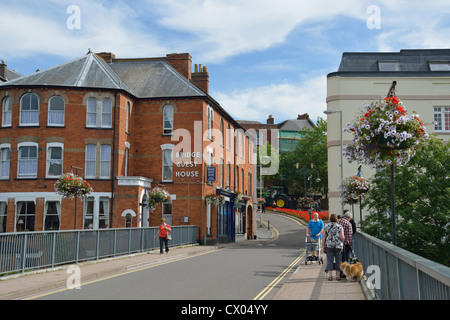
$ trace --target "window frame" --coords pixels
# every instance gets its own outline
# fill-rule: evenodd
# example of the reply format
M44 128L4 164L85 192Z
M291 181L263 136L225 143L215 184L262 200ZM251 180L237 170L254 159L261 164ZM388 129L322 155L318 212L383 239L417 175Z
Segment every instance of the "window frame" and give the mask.
M450 106L435 106L433 109L434 127L434 131L436 132L443 133L450 132ZM448 125L446 127L446 114L447 116L447 121ZM437 116L439 116L439 120L438 121ZM440 130L438 126L442 127L441 128Z
M63 173L64 153L64 144L62 143L47 143L46 150L46 178L56 178L60 177ZM60 161L61 163L61 173L56 175L49 174L49 168L52 160L55 161ZM48 157L52 154L49 151L50 148L61 148L61 159L51 159Z
M161 162L162 160L162 169L161 174L162 172L161 181L164 182L173 182L174 175L173 172L173 151L174 145L172 144L163 144L162 146L161 144L162 153L162 157ZM165 173L164 175L165 169L166 167L170 169L171 173L171 178L169 179L165 179ZM170 157L171 163L165 164L165 153L169 153Z
M163 135L171 135L173 134L174 126L174 109L173 105L169 104L168 104L163 107ZM166 122L169 122L170 126L166 127ZM171 114L169 112L169 110L171 110ZM169 113L169 114L165 114L168 113Z
M12 98L9 96L5 96L2 100L2 127L11 127L12 125ZM9 123L5 123L5 119L7 118L9 119ZM5 112L5 109L8 105L10 109L9 112L7 109ZM9 104L6 103L10 102L9 103ZM8 115L8 117L5 116Z
M39 122L40 104L40 99L39 97L36 93L30 92L23 94L20 100L20 108L19 125L22 126L39 126ZM37 113L37 122L23 122L23 119L22 119L24 111L33 112L33 113ZM30 110L24 110L24 103L23 100L24 100L26 96L31 96L30 101ZM37 110L31 110L32 102L32 97L36 97L37 101Z
M10 179L10 168L11 163L10 161L11 145L6 143L4 144L0 144L0 180L6 180ZM3 162L7 162L6 161L8 162L8 175L6 176L3 175ZM4 149L8 149L8 160L4 160L3 158L4 154Z
M38 172L38 168L39 170L38 164L39 152L38 143L32 142L23 142L18 144L18 157L17 174L17 178L20 179L33 179L37 178ZM21 159L21 148L23 148L24 147L35 147L36 149L36 156L35 160L36 164L36 170L35 174L31 175L29 174L25 175L20 173L20 161L25 159ZM28 158L29 162L30 158Z
M64 127L65 123L65 102L64 98L59 95L54 95L49 99L48 104L48 113L47 124L48 126L57 127ZM52 104L52 100L58 99L59 98L62 100L63 104L63 110L61 111L53 111L51 110ZM51 116L51 112L56 113L62 113L62 123L50 123Z

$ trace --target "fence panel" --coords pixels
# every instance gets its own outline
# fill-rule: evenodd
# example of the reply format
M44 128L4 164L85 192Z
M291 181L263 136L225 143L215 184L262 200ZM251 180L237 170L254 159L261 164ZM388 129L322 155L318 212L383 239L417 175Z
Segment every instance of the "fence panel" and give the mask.
M450 268L419 256L386 242L380 240L364 233L359 232L354 235L355 251L356 256L362 263L366 271L369 266L378 266L380 271L379 287L374 289L376 297L381 300L450 300Z
M147 228L136 228L89 230L10 233L0 233L0 275L8 273L21 272L28 270L47 268L58 265L98 259L139 252L159 248L159 239L155 239L158 230L155 226ZM169 246L176 246L197 243L197 226L172 226L172 233L173 239L169 242Z

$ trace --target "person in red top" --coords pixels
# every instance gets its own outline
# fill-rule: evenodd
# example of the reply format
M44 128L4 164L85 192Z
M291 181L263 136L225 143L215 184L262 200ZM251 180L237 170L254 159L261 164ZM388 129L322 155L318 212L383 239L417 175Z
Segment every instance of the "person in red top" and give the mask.
M158 233L155 237L155 240L159 234L160 246L160 254L163 254L163 243L165 246L165 250L168 255L169 250L168 245L168 235L170 234L171 228L169 224L166 224L165 219L166 218L162 218L161 220L161 224L159 225L159 229Z

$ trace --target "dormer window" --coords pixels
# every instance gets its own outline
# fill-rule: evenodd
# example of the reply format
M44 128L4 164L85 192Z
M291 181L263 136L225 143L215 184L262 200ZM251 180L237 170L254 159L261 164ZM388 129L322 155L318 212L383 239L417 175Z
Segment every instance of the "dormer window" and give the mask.
M448 61L429 61L429 65L430 71L450 71L450 62Z
M378 61L378 70L381 71L399 71L399 65L398 61Z

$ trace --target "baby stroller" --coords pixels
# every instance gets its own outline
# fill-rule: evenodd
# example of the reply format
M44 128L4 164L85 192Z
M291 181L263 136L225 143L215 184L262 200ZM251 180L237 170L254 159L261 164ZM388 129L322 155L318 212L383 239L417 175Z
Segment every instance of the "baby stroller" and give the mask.
M323 264L323 259L321 256L321 241L319 238L317 242L309 241L308 242L308 237L305 237L305 265L307 265L308 261L311 261L311 265L314 262L318 262L319 264ZM313 256L312 254L313 250L318 252L318 256Z

